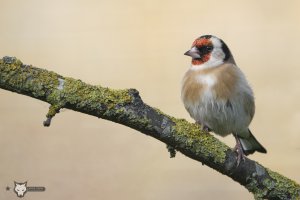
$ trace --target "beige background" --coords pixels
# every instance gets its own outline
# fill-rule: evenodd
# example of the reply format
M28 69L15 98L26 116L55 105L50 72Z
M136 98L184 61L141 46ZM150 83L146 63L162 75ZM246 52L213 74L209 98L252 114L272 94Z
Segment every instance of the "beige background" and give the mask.
M24 63L52 70L66 76L77 78L89 83L116 88L135 88L139 90L145 102L171 115L191 121L180 100L180 81L190 62L190 58L183 55L196 37L205 34L215 34L227 43L233 53L238 64L246 74L256 94L256 114L251 126L252 131L268 151L268 155L256 154L249 156L266 166L300 182L300 122L300 47L300 1L259 0L253 1L206 1L118 0L103 1L95 0L68 1L53 0L49 1L41 0L0 0L0 57L7 55L19 57ZM65 110L55 117L51 127L45 129L42 125L48 107L46 103L0 89L0 199L18 199L12 191L5 191L6 186L13 187L13 181L28 181L29 186L44 186L48 189L42 193L27 193L24 199L129 199L133 200L180 199L252 199L252 195L237 183L207 167L178 153L175 159L170 159L164 144L131 129L111 122L71 111ZM234 139L230 136L221 140L234 147Z

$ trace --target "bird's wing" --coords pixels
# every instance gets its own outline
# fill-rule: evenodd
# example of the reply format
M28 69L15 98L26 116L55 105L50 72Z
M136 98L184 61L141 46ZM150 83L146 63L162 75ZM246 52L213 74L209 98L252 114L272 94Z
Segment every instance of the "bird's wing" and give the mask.
M246 114L249 114L250 118L252 119L254 115L255 111L255 106L254 99L252 95L245 92L244 94L243 92L243 98L244 98L243 102L243 106Z

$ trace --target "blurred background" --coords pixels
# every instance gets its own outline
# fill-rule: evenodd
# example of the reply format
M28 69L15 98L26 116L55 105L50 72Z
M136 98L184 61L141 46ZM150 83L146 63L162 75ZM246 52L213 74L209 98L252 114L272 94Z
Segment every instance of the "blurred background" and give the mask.
M30 0L25 1L11 0L0 0L0 56L15 56L24 63L54 71L64 76L80 79L88 83L115 88L137 88L145 102L160 109L167 114L193 122L185 110L180 99L180 88L181 78L190 65L190 58L183 55L190 47L196 37L206 34L213 34L223 39L230 48L238 65L245 73L255 92L256 100L256 113L250 128L257 138L268 150L268 154L253 154L250 158L300 183L300 130L300 79L300 16L299 12L300 1L292 0L285 2L277 0L233 1L206 1L148 0L144 1L132 0L73 0L60 1ZM129 128L118 124L68 110L64 110L53 119L51 127L47 128L42 126L49 104L0 89L0 199L19 199L12 191L14 181L28 181L28 186L46 186L46 192L27 193L24 199L127 199L136 200L173 199L253 199L252 195L239 184L211 169L178 153L175 159L170 159L165 144ZM232 136L220 139L233 147L235 143ZM5 191L7 186L11 187L11 191Z

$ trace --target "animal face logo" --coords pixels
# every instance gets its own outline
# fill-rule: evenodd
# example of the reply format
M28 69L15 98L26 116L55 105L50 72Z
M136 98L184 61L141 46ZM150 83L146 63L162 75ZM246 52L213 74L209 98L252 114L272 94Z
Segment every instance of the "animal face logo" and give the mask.
M14 190L18 197L24 197L24 196L27 191L27 186L26 188L27 182L21 183L14 182L15 185Z

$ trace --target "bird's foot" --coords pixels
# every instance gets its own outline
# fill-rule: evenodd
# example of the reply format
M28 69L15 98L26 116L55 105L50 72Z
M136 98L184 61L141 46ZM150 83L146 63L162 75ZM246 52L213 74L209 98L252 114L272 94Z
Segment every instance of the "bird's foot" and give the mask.
M245 161L246 155L245 155L240 142L236 137L236 145L233 149L233 151L237 152L237 167L238 167L241 161L241 160Z
M208 126L201 123L197 121L196 120L196 124L200 125L202 127L201 130L207 133L211 132L212 130L212 129L208 127Z
M212 131L212 129L211 129L206 125L202 125L202 131L208 132L207 133Z

